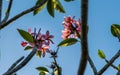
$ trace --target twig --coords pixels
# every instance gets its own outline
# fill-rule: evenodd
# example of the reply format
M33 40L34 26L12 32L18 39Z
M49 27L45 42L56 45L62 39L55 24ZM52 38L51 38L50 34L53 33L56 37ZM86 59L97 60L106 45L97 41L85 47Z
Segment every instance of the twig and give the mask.
M24 56L23 56L20 58L14 63L13 62L12 66L7 70L10 71L15 67L16 67L16 65L24 59Z
M81 12L82 10L81 15L81 21L82 19L81 23L82 21L82 26L81 39L81 45L82 49L81 54L81 58L78 71L78 75L84 75L84 72L86 67L88 54L88 47L87 34L87 25L88 11L88 0L82 0L81 5Z
M0 0L0 24L1 26L2 14L2 1L4 0Z
M118 71L116 75L120 75L120 71Z
M116 65L111 64L110 66L117 70L119 69L115 66ZM106 63L108 63L110 62L106 59L105 58Z
M51 67L53 70L52 75L54 75L55 67L56 67L58 71L58 75L62 75L62 73L61 69L56 60L59 49L59 48L58 46L56 51L51 51L51 53L50 53L52 58L53 58L54 61L52 67Z
M88 54L88 61L92 69L93 69L94 75L97 75L97 70L92 60Z
M16 67L10 71L8 71L2 75L10 75L16 72L25 66L31 59L35 54L37 50L37 46L35 46L30 54L18 65Z
M36 5L24 11L23 11L10 19L6 22L4 23L0 26L0 30L7 26L14 21L23 16L26 14L27 14L33 11L41 6L47 2L49 0L42 0L42 2L38 5Z
M99 71L97 75L102 75L102 73L104 73L113 62L120 56L120 49L111 59L109 62L110 63L108 63Z
M14 0L10 0L9 3L5 16L2 22L2 24L6 22L8 20L10 13L13 1Z
M54 61L55 64L58 70L58 75L62 75L61 70L61 69L58 64L55 57L53 57Z

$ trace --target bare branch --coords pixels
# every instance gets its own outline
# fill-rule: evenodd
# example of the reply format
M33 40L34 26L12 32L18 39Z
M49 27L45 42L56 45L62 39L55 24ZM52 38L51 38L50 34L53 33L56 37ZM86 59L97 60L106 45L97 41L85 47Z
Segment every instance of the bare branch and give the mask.
M120 75L120 71L118 71L116 75Z
M61 69L56 60L59 49L59 48L58 46L56 51L51 51L51 57L52 57L54 61L54 65L55 65L58 71L58 75L62 75L62 73ZM54 75L54 69L53 67L53 71L52 75Z
M88 54L88 61L92 69L93 69L94 75L97 75L97 70L92 60Z
M0 0L0 25L1 25L2 13L2 1L4 0Z
M20 13L15 16L7 21L8 22L3 23L0 27L0 30L7 26L14 21L23 16L26 14L27 14L33 11L41 6L47 2L49 0L42 0L42 2L38 5L36 5Z
M119 69L115 66L116 65L111 64L110 66L117 70ZM105 58L106 63L108 63L110 62L106 59Z
M97 75L102 75L108 68L120 55L120 49L111 59L109 62L110 63L108 63L99 71Z
M25 66L31 59L35 54L37 50L37 47L35 46L32 51L21 63L11 70L6 72L7 73L2 74L5 75L10 75L16 72Z
M5 16L2 22L2 24L6 22L8 20L10 13L13 1L14 0L10 0L9 3Z
M82 21L82 26L81 39L81 45L82 49L81 54L81 58L78 71L78 75L84 75L84 72L86 68L87 63L88 51L88 47L87 34L87 25L88 11L88 0L82 0L81 5L81 12L82 10L81 15L81 21L82 19L81 23Z
M9 71L13 69L18 63L24 59L24 56L23 56L20 58L14 63L12 65L8 70Z
M61 70L61 69L58 64L56 60L57 59L53 57L54 61L55 64L58 70L58 75L62 75Z

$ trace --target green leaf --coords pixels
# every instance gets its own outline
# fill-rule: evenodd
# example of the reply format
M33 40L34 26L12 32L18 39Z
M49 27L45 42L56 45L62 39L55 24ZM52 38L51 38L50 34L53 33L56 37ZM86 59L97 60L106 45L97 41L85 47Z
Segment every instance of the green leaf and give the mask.
M48 69L44 67L37 67L36 69L41 72L48 73L49 73Z
M64 40L57 45L60 46L69 46L75 44L77 41L78 43L78 40L74 38L69 38L65 40Z
M70 2L75 0L65 0L63 1Z
M24 50L29 50L33 48L31 46L27 46L27 48L26 46Z
M17 29L20 35L27 41L31 43L35 42L34 41L32 35L25 31L20 29Z
M41 51L37 51L36 53L36 57L37 56L40 58L42 54L42 52Z
M120 71L120 63L118 66L118 70Z
M113 24L111 27L111 31L112 35L116 37L120 37L120 25L116 24Z
M54 72L56 74L54 75L59 75L58 70L58 68L56 68ZM60 66L59 68L60 74L62 72L62 68Z
M45 3L35 10L34 9L34 13L32 14L36 15L37 14L46 6L47 2ZM37 0L36 5L36 6L40 4L43 0Z
M103 51L99 49L98 50L98 54L100 58L105 59L106 57Z
M58 69L57 69L54 71L55 75L58 75Z
M65 12L64 8L59 0L54 0L54 7L58 12L65 13Z
M54 17L54 5L53 0L49 0L47 4L47 10L49 14L53 17Z
M39 75L46 75L45 72L40 72Z

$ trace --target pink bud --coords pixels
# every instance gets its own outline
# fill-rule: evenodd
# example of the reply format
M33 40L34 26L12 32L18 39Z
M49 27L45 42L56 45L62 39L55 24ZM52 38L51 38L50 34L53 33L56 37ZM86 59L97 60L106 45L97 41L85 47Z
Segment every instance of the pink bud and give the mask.
M27 42L22 41L21 45L24 47L27 45Z

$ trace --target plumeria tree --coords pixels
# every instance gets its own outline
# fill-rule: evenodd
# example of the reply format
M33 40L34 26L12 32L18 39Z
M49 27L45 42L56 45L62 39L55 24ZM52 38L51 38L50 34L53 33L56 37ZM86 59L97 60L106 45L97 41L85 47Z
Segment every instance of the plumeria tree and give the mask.
M42 31L42 28L29 28L28 26L28 30L24 30L19 28L17 30L23 39L22 43L21 41L21 45L24 49L25 50L31 50L31 51L26 58L23 56L13 63L3 75L17 75L17 71L21 70L28 62L29 64L29 62L33 57L35 55L39 57L46 58L44 57L48 55L46 54L50 54L51 59L53 59L51 63L50 61L50 66L39 66L36 68L39 72L39 75L45 75L48 73L52 75L62 75L62 68L59 63L56 59L58 56L58 52L59 54L60 47L65 47L73 45L77 43L78 43L82 44L80 45L81 49L78 49L81 53L78 71L76 71L78 75L84 75L86 68L87 62L89 62L89 64L91 67L93 71L94 75L102 75L110 66L114 68L117 72L116 75L120 75L120 64L117 65L119 66L115 66L113 63L120 55L120 49L109 61L107 58L106 54L100 49L98 49L98 55L101 59L105 60L106 64L106 65L102 67L99 71L97 70L95 65L93 65L97 63L93 63L93 61L89 54L88 47L88 37L89 27L87 22L88 20L88 0L81 0L81 17L77 16L66 16L61 24L63 27L61 38L62 38L61 42L58 43L57 46L55 44L55 41L51 40L56 36L54 35L52 35L49 30L45 30L47 31L44 33L40 32ZM10 14L12 6L13 6L13 0L9 0L9 3L5 13L4 19L2 14L3 4L3 0L0 0L0 28L1 30L4 29L13 22L23 16L31 12L33 12L33 15L37 15L42 9L46 7L48 12L51 17L54 17L55 11L55 10L61 13L65 13L66 12L60 0L37 0L35 5L26 10L25 10L20 13L16 15L11 18L9 18L11 14ZM112 24L114 25L111 25L111 32L113 36L118 38L120 41L120 25L116 24ZM56 47L57 47L56 50L50 48L51 44L55 45ZM66 2L71 2L75 0L73 0L63 0ZM78 19L75 18L78 17ZM50 69L52 70L49 70Z

